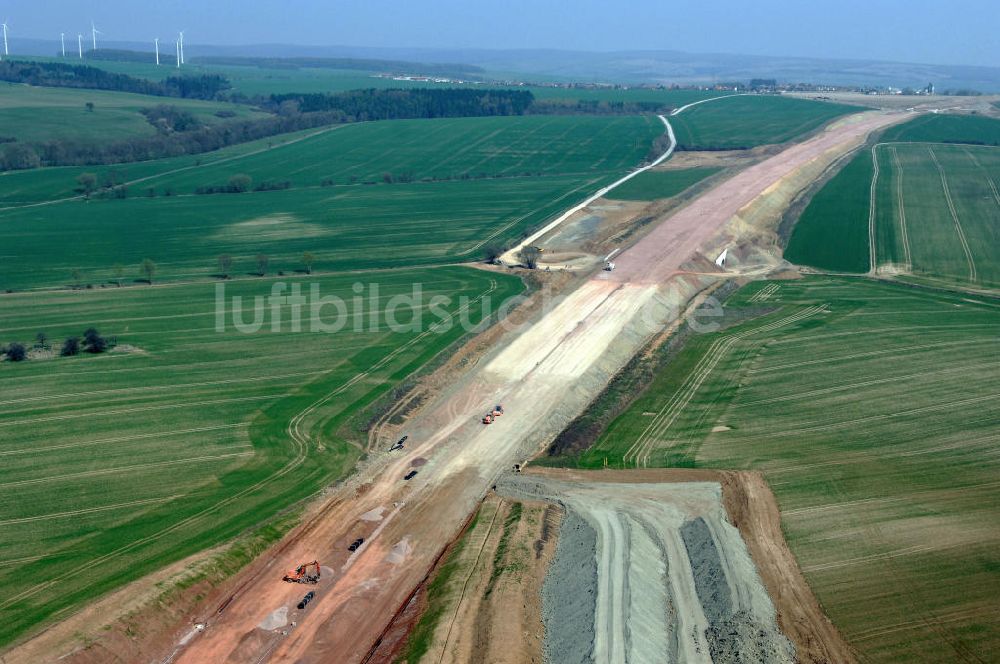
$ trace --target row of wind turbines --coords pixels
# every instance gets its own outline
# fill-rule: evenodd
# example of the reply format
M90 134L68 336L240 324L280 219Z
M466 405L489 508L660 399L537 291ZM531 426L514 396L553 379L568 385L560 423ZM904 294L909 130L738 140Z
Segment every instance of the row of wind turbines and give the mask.
M180 68L185 62L184 55L184 32L179 30L178 37L175 41L175 49L176 67ZM1 24L3 39L3 57L9 57L8 31L9 27L5 19ZM92 50L97 51L97 36L105 34L97 29L95 24L92 20L90 35L92 39ZM157 67L161 64L160 57L159 38L154 38L155 60ZM78 36L78 58L82 60L84 56L83 45L84 36L81 32ZM60 33L60 40L62 57L66 57L66 46L65 33Z

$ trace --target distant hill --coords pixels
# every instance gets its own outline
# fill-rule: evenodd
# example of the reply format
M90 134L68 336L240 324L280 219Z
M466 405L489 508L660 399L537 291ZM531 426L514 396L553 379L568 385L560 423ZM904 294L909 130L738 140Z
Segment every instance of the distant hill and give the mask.
M695 54L669 50L598 52L546 50L435 49L265 44L236 46L201 45L193 43L186 46L188 59L227 58L251 59L256 63L272 62L269 66L291 66L297 60L327 61L331 64L297 66L325 66L339 68L357 68L370 63L374 70L399 71L412 68L412 73L447 75L470 78L483 70L535 81L556 80L566 81L693 84L771 78L788 83L803 82L823 84L922 87L932 82L939 91L968 89L988 93L1000 93L1000 67L940 65L869 60L827 59L796 57L751 56L734 54ZM12 55L55 55L60 47L57 41L20 39L12 43ZM106 48L151 51L151 44L131 42L107 42Z

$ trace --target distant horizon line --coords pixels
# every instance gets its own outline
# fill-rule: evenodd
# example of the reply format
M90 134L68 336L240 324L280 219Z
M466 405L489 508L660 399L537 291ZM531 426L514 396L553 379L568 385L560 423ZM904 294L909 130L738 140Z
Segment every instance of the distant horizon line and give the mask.
M217 48L248 49L266 47L270 48L335 49L399 50L403 51L497 53L545 53L607 55L640 54L677 54L695 56L748 57L766 59L791 59L830 62L880 63L904 65L922 65L940 67L962 67L998 70L1000 65L938 63L877 58L803 55L769 55L740 52L702 51L689 51L677 49L636 48L632 49L588 50L573 48L533 47L511 47L507 48L474 46L402 46L337 44L300 44L279 41L230 43L197 42L191 43L186 41L186 46ZM12 47L17 40L51 43L59 47L60 41L59 37L16 36L11 42ZM146 44L147 40L131 39L105 40L106 45ZM167 37L149 37L148 43L152 44L154 39L169 40L173 33L167 33ZM87 38L89 30L81 33L68 32L64 34L81 34ZM434 64L470 64L474 63L451 62ZM310 57L290 55L283 57ZM16 56L17 52L11 52L9 56Z

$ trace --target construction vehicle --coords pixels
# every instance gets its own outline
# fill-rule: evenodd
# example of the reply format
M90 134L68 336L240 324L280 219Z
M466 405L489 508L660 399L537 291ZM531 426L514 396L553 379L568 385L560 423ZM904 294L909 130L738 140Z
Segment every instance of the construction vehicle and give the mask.
M315 592L311 591L304 596L297 606L298 610L304 610L306 607L315 596Z
M503 415L504 411L502 406L501 404L497 404L494 409L492 413L494 417L498 416Z
M355 552L364 543L365 539L359 537L350 544L348 548L349 552Z
M482 423L487 425L491 424L494 420L494 416L492 412L492 411L488 413L482 418Z
M415 470L411 470L410 472L406 474L403 478L405 480L409 480L411 479L419 473Z
M614 270L616 266L614 262L610 261L606 261L604 266L604 270L609 272Z
M408 439L408 435L404 435L403 437L396 442L393 446L389 448L389 451L394 451L399 449L403 449L405 441Z
M285 574L283 581L292 583L315 584L320 580L321 574L321 569L318 561L314 560L300 565L292 571ZM311 568L314 572L310 572Z

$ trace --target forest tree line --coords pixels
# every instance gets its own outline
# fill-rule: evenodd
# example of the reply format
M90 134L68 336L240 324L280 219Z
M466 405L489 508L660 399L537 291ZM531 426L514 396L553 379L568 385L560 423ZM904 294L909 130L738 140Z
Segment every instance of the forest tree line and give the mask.
M531 92L493 90L372 90L336 95L285 95L270 100L263 106L276 112L264 118L227 120L209 125L198 123L190 114L165 104L143 110L146 117L157 130L157 134L100 143L85 140L55 139L33 143L12 142L0 144L0 170L28 169L43 166L74 166L125 163L208 152L229 146L296 131L350 122L383 119L508 115L522 111L531 101Z
M208 100L216 99L224 91L231 87L229 80L224 75L208 74L169 77L161 81L140 78L85 65L72 65L64 63L5 60L0 63L0 80L43 87L62 87L124 92L156 96Z
M277 111L290 107L299 112L340 112L356 121L427 118L498 116L523 115L535 99L530 91L498 89L460 89L452 88L440 89L412 88L408 89L367 89L333 93L296 93L271 95L268 106Z

